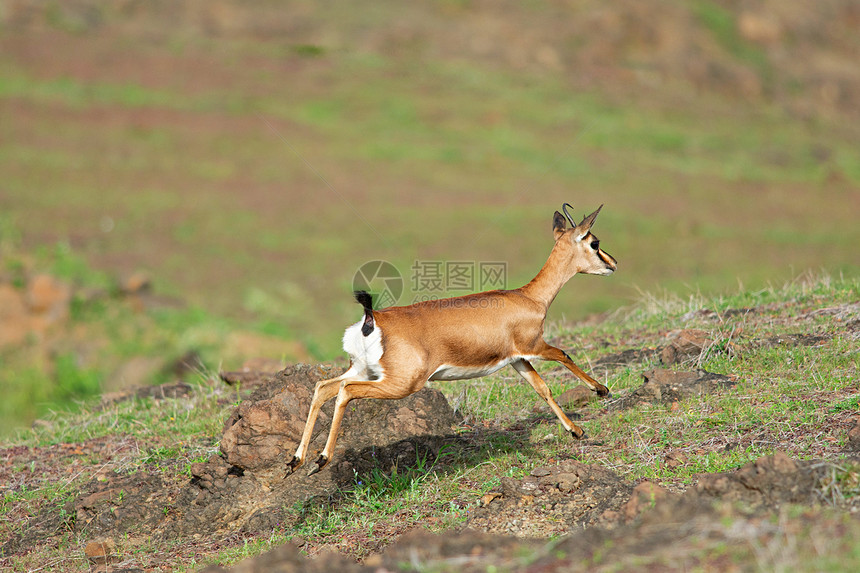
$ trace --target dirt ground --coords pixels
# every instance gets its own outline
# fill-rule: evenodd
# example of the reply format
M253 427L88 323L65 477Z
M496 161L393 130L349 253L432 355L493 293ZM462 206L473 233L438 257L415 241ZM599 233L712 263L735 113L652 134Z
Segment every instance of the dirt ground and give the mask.
M847 457L798 461L778 451L728 473L700 474L693 485L631 482L604 467L578 459L560 459L533 469L522 479L502 477L499 488L476 500L462 500L469 516L458 528L438 534L416 527L394 532L361 561L300 539L230 568L211 566L204 571L413 571L559 571L636 569L654 571L696 568L703 570L747 570L733 559L734 551L787 551L784 562L789 565L798 546L808 542L837 549L860 532L860 497L843 495L836 477L860 473L860 437L860 421L849 432ZM54 543L67 528L112 548L114 539L148 537L162 543L183 539L181 553L188 555L294 524L296 505L332 504L357 482L376 471L387 472L429 461L436 469L442 448L473 450L492 440L494 429L455 434L452 430L462 422L438 390L425 389L401 401L359 401L346 418L335 461L313 477L303 468L287 476L286 465L305 422L296 412L306 412L315 382L336 375L341 369L332 365L291 365L276 374L254 371L223 373L222 378L231 385L244 380L244 399L225 423L219 454L191 466L190 477L162 467L130 474L113 470L98 471L76 494L31 516L9 515L26 523L18 535L4 541L0 555L24 555L38 546ZM51 474L58 480L82 470L89 459L98 458L106 464L139 444L118 437L38 448L14 447L1 451L0 480L25 483L35 475ZM729 378L699 370L654 369L644 373L642 384L608 403L603 415L650 402L672 403L732 387ZM698 331L685 331L660 351L669 360L683 358ZM325 442L332 404L326 406L310 448L315 451ZM654 353L621 353L603 361L630 365ZM148 393L157 400L178 395L174 384ZM109 558L101 571L128 571ZM803 345L809 339L783 336L780 343ZM748 341L752 345L776 344L774 339ZM503 430L516 440L519 430L515 427ZM762 562L775 563L772 554Z

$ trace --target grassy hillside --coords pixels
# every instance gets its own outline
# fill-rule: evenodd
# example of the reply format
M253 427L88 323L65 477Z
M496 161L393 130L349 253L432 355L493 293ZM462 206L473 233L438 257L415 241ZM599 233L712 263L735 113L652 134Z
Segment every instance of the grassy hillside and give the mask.
M503 268L503 286L518 287L532 278L550 253L552 213L569 201L578 215L605 204L594 230L620 267L611 278L574 277L549 312L550 337L614 389L615 403L591 402L580 408L591 442L571 442L512 373L438 386L464 417L460 441L439 458L393 473L382 468L325 504L293 508L293 522L276 529L164 544L134 532L114 540L128 566L193 570L206 562L228 563L293 539L311 556L327 548L364 559L419 523L441 532L471 523L482 496L546 463L575 458L634 482L648 478L676 492L690 487L702 472L727 471L778 450L800 460L820 458L835 468L831 485L818 485L837 514L857 499L856 468L844 461L848 428L857 415L857 317L860 229L860 78L856 4L850 0L758 2L637 0L554 2L377 2L370 6L310 1L30 2L0 0L0 482L0 541L18 540L30 550L0 556L0 564L23 570L43 568L88 569L82 550L90 536L68 508L107 472L163 480L169 497L190 480L190 467L217 452L223 421L242 396L216 379L216 373L263 357L270 369L286 362L341 361L342 329L361 315L351 296L356 274L368 261L390 261L403 283L397 303L480 290L480 278L464 286L446 266ZM688 401L636 402L643 377L682 328L704 330L709 346L681 367L726 375L732 386ZM740 548L740 567L780 565L752 542ZM808 569L826 568L815 544L797 543ZM571 384L564 371L545 365L542 371L557 394ZM165 400L134 388L173 383ZM777 522L787 545L799 536ZM857 551L834 548L851 565ZM857 531L839 521L834 530Z
M613 401L594 400L576 410L591 439L580 443L567 436L529 388L507 370L475 381L435 383L464 416L460 439L442 450L440 456L391 473L379 469L328 503L293 508L294 521L269 531L193 540L151 541L147 530L115 536L116 553L127 566L192 571L211 562L226 564L293 540L311 557L331 548L353 558L367 558L416 525L442 532L468 523L485 494L499 490L500 478L528 476L531 469L571 458L613 471L634 484L646 479L677 492L693 487L706 474L733 470L764 455L782 451L795 460L818 459L834 469L817 504L853 508L859 492L855 462L845 458L849 428L858 415L858 281L817 275L804 277L780 287L742 291L722 297L648 297L596 324L553 323L550 337L612 388ZM110 470L143 477L157 475L175 490L189 479L190 466L217 452L222 423L239 396L207 374L186 397L162 400L140 399L100 405L93 400L78 414L55 414L37 427L1 444L5 471L0 539L36 536L29 552L2 557L0 562L19 571L50 565L69 572L88 568L82 549L90 537L68 515L42 538L37 517L53 506L63 514L87 483ZM641 384L643 372L659 365L659 352L680 329L701 329L710 345L674 368L689 370L697 368L729 377L732 384L697 397L662 403L642 401L619 409ZM816 569L838 556L840 570L853 570L857 555L850 547L825 551L797 536L792 516L800 515L815 532L837 516L822 508L784 508L776 528L782 542L792 544L791 567ZM742 569L788 565L783 554L762 552L754 539L730 545L730 562ZM727 548L678 545L677 551L705 563L720 563ZM540 368L556 395L573 384L567 372L552 364ZM480 429L494 430L492 441L482 442ZM727 511L722 518L724 527L739 516ZM649 558L640 556L637 567L646 567Z
M139 274L122 277L93 269L85 259L62 244L25 253L12 227L7 225L0 234L0 252L4 261L0 273L0 383L0 436L7 436L49 413L79 409L81 401L153 384L198 380L202 372L224 369L239 369L247 359L266 357L276 366L285 362L310 359L302 345L284 338L280 330L263 321L245 323L216 315L181 299L164 295L155 290L147 276Z
M595 229L621 270L609 281L584 281L558 299L552 317L581 316L627 304L643 291L721 293L741 282L753 289L781 282L808 268L857 274L860 164L852 66L846 65L855 43L843 17L798 16L796 3L785 3L770 17L711 0L680 4L623 2L608 10L600 3L510 5L502 12L474 3L382 3L372 10L313 3L104 5L86 1L28 10L12 4L0 30L0 209L30 247L61 242L102 270L116 273L144 269L162 291L219 314L268 325L270 332L301 341L312 355L323 360L339 354L340 329L356 317L349 293L356 270L368 260L390 260L410 286L416 261L505 262L509 287L520 286L536 273L549 251L551 213L567 200L582 214L607 204ZM402 294L402 303L427 294L412 287ZM831 1L834 15L851 7Z

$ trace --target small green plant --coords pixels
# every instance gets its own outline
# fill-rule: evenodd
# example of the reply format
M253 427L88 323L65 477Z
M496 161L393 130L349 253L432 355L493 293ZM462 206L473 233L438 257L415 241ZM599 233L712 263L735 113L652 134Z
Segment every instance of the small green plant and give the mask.
M860 395L856 395L837 403L830 408L829 412L838 412L848 410L860 410Z

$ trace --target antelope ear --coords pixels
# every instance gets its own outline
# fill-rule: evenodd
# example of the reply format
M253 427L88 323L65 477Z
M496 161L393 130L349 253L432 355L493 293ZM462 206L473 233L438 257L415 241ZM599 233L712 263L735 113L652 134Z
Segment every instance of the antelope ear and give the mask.
M566 230L566 219L560 212L556 211L553 218L553 229L554 239L557 241Z
M592 213L584 218L576 227L577 232L576 235L576 240L579 241L587 235L591 228L596 218L603 206L604 205L600 205L597 210Z

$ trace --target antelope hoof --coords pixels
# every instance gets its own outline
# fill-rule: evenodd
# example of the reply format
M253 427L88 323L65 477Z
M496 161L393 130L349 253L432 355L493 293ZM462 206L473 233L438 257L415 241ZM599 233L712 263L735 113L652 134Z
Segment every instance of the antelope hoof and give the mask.
M302 465L303 460L295 455L287 465L287 471L285 477L289 477L293 473L294 473L297 468Z
M570 432L573 437L578 440L580 440L587 439L587 435L585 431L580 428L576 427L576 428L571 430ZM577 434L576 430L579 430L579 434Z
M611 394L608 388L604 386L603 386L596 388L596 392L598 396L603 397L607 397L607 398L611 397Z
M329 461L327 457L323 455L320 455L316 462L316 467L311 470L308 474L309 477L317 473L325 467Z

